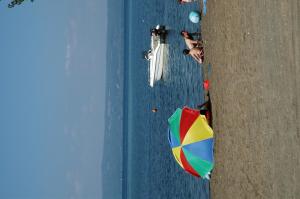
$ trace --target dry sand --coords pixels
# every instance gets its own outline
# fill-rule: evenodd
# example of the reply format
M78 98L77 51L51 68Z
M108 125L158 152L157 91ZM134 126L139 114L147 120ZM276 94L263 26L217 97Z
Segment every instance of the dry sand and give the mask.
M211 94L213 106L214 130L216 135L215 154L216 165L211 182L212 199L255 198L281 199L292 198L300 198L300 52L300 29L300 0L294 0L226 0L208 0L207 6L208 10L207 14L203 19L203 36L206 41L205 47L206 59L212 64L211 89Z

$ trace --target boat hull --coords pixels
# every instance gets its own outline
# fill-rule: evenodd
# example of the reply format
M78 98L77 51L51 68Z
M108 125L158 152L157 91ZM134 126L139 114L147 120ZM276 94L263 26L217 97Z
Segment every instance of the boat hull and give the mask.
M160 80L161 80L163 73L163 68L165 64L165 54L166 44L164 44L160 43L154 51L153 53L153 57L150 60L150 66L149 74L150 72L149 83L152 88L156 82Z

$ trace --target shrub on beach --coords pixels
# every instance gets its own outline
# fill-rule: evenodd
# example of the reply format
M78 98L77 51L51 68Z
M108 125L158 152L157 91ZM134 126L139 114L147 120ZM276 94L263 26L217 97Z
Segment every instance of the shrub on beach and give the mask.
M12 8L16 5L20 5L26 0L12 0L12 2L11 0L9 4L8 2L8 8ZM34 2L34 0L29 0L32 2Z

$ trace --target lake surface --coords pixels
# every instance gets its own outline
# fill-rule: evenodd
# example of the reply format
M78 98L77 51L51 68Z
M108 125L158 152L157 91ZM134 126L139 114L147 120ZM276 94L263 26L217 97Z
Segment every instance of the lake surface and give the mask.
M179 5L176 0L163 1L159 0L130 0L125 3L113 0L108 3L108 32L107 75L106 126L103 165L103 198L141 198L145 199L172 198L209 198L209 182L192 176L183 171L174 159L167 139L167 120L178 107L188 106L193 107L203 102L202 69L191 57L187 57L182 54L185 44L179 33L182 29L192 32L201 30L199 24L192 24L188 19L189 12L200 8L199 3L192 3L184 5ZM152 89L148 84L148 62L142 58L142 52L150 48L150 28L158 24L166 25L169 30L167 41L169 46L169 61L164 70L163 80L157 83ZM158 113L152 113L151 108L158 108Z

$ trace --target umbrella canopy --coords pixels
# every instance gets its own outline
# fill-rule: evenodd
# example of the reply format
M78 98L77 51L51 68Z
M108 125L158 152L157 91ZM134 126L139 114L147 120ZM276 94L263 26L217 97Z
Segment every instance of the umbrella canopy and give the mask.
M172 148L173 155L180 166L185 170L195 176L204 178L208 178L208 174L210 173L214 166L213 151L213 131L206 120L205 116L201 115L198 110L191 109L185 106L183 109L178 108L172 116L168 119L169 127L169 141Z

